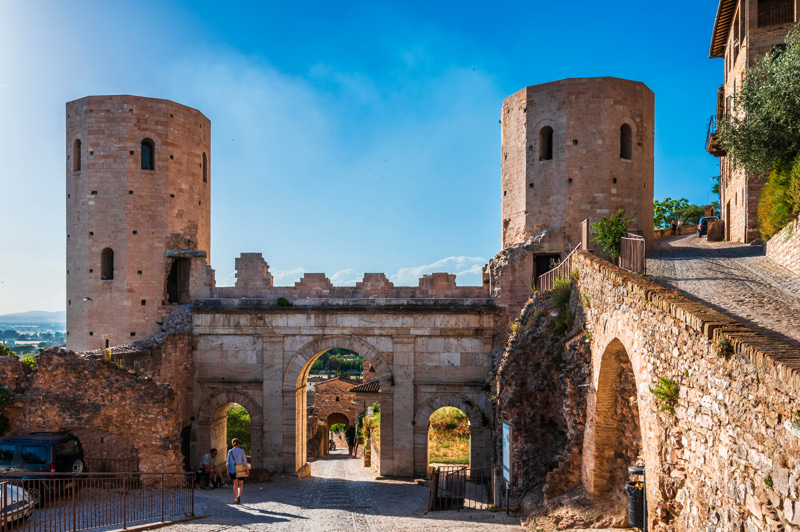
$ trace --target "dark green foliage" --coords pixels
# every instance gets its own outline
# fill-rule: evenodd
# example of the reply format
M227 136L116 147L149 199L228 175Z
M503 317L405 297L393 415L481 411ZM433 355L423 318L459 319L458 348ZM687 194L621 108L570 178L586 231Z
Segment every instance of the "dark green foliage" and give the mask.
M621 239L627 232L630 225L636 215L626 218L624 209L619 209L617 213L611 216L602 218L597 222L592 225L592 232L595 236L592 241L603 246L603 251L608 254L613 262L619 257L621 249Z
M251 419L249 414L245 408L237 404L228 409L227 428L227 444L229 448L232 447L231 442L232 438L238 438L240 442L240 447L245 450L248 455L250 454L251 440L251 433L250 429Z
M793 29L786 37L786 50L780 54L766 54L751 67L733 103L733 111L718 124L720 143L727 153L727 159L737 168L743 168L749 176L765 176L770 169L779 164L788 164L800 154L800 33Z
M759 227L763 238L767 239L778 232L800 213L800 156L792 164L780 163L773 168L763 189L758 207Z
M336 423L331 426L329 430L334 433L338 433L345 432L347 428L348 427L344 424L340 423Z
M557 309L562 309L568 305L571 293L572 283L570 279L566 278L556 278L551 292L551 300Z
M30 355L26 355L21 358L21 362L30 370L34 370L36 365L36 361L35 357Z
M15 356L16 354L15 352L11 350L8 346L0 344L0 356Z
M348 427L345 432L345 439L349 447L354 447L356 443L356 439L357 431L356 427Z
M574 322L574 313L572 309L567 307L561 310L560 309L556 322L554 332L559 335L565 335L573 328Z
M373 414L376 415L380 413L381 412L379 403L377 401L375 402L374 402L372 406L373 410Z
M12 396L10 392L6 386L0 385L0 409L6 406L12 402ZM4 436L7 432L10 427L10 421L4 414L0 413L0 436Z
M290 301L283 297L279 297L277 300L277 306L282 307L286 307L293 306L291 302Z
M341 348L332 348L321 355L313 363L310 370L310 374L319 374L323 372L336 372L337 370L343 374L352 370L360 373L363 369L363 357L356 352ZM355 359L345 359L345 357L355 357Z

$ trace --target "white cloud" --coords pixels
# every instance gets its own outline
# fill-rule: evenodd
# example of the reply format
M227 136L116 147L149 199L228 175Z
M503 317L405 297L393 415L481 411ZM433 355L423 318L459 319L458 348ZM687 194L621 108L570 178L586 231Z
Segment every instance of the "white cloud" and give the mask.
M458 286L477 285L481 284L481 274L482 268L488 261L481 257L472 257L460 256L442 259L431 264L413 267L402 268L395 274L390 276L390 280L397 286L414 286L418 285L418 281L423 275L432 273L441 272L456 273L457 277L457 282Z
M300 280L306 271L303 267L299 267L294 269L285 271L279 270L270 271L274 278L274 285L283 286L292 285Z
M364 276L364 272L358 272L352 268L338 271L331 276L329 278L334 286L355 286L356 283L362 281Z

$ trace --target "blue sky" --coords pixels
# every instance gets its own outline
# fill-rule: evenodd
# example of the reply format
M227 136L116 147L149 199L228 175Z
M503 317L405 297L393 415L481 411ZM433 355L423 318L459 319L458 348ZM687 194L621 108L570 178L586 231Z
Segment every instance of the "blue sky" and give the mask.
M480 284L480 268L500 249L500 110L503 98L526 86L569 77L616 76L645 82L656 94L655 197L685 197L698 205L710 200L711 177L718 174L717 160L703 152L707 120L714 111L716 88L722 81L722 62L706 58L717 4L712 0L660 3L625 1L525 2L261 2L231 6L216 2L0 1L0 250L0 313L65 309L65 181L64 168L65 102L91 94L132 94L170 99L201 110L212 121L212 262L219 286L233 284L234 259L242 252L262 252L279 284L291 284L305 272L324 272L337 284L353 284L367 272L384 272L398 285L415 285L423 272L450 271L461 285Z

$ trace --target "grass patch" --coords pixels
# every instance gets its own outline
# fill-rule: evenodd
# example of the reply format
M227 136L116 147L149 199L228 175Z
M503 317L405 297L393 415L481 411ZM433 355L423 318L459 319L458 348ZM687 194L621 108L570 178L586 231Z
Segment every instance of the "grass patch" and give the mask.
M466 414L456 407L443 407L433 413L430 419L428 438L429 463L460 464L469 464L469 422Z

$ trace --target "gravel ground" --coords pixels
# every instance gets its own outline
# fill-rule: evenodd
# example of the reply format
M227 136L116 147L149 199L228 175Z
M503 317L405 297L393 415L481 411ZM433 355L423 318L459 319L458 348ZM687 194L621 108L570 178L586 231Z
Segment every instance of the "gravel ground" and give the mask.
M649 277L657 283L673 288L698 301L727 314L767 336L800 348L800 277L765 257L763 247L725 242L708 242L706 238L698 239L695 233L656 241L655 249L647 254L647 272Z
M245 484L241 505L234 505L232 489L197 490L195 496L196 513L207 515L204 519L161 529L170 532L214 532L224 530L279 531L359 532L406 531L443 531L500 532L523 531L515 517L508 517L502 512L470 510L425 513L428 489L410 481L376 480L374 473L363 467L363 460L348 458L344 451L335 451L331 458L316 461L311 464L312 477L303 479L279 476L265 484Z

